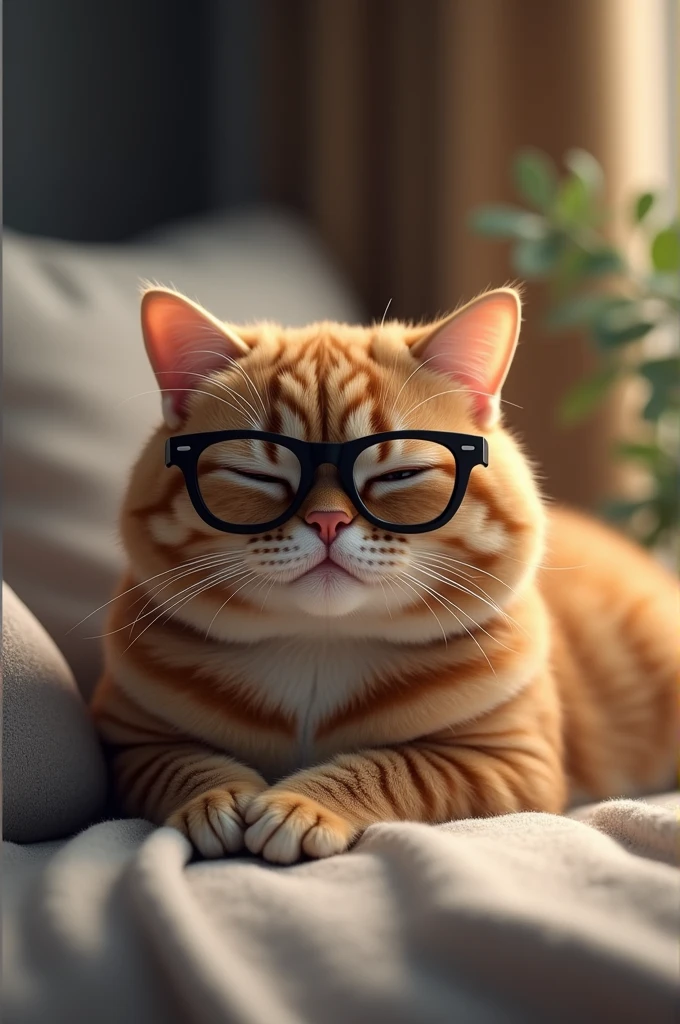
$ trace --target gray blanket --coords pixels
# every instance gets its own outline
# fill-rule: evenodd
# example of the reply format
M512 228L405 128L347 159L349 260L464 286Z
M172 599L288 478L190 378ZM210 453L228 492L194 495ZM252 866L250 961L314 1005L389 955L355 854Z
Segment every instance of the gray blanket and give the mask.
M178 833L139 821L110 821L94 826L67 842L5 846L4 1024L157 1024L346 1024L512 1024L516 1022L671 1022L677 994L680 876L677 868L678 800L653 804L618 801L580 812L574 818L526 814L428 827L411 823L372 826L351 853L324 861L278 869L244 857L218 862L191 862L189 846Z

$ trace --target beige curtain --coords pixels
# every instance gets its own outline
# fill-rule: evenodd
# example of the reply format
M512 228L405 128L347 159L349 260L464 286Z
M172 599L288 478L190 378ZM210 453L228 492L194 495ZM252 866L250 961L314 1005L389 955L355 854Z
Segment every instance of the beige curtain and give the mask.
M507 248L473 236L468 226L469 211L481 202L514 200L509 175L510 156L522 145L539 145L558 161L570 146L589 149L603 164L612 196L619 199L635 173L635 143L649 147L649 138L630 140L643 122L627 108L636 92L631 74L664 81L657 65L663 54L663 0L289 0L272 0L266 10L263 101L267 129L263 160L271 196L298 206L311 217L338 262L363 296L369 315L379 319L390 299L390 315L419 319L449 310L461 299L511 278ZM617 400L583 428L566 431L555 424L557 398L593 364L588 346L577 336L556 340L544 337L540 327L543 297L540 287L528 287L522 345L504 397L523 408L507 407L508 420L523 436L542 469L547 491L556 498L591 507L619 483L609 450L612 432L620 426L621 402Z

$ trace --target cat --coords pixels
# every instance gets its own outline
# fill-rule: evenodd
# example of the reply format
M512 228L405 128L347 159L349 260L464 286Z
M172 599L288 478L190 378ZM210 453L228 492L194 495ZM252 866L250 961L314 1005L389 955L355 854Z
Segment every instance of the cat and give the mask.
M521 300L513 288L491 290L430 326L389 322L366 327L325 322L294 330L266 322L236 330L173 290L153 287L142 298L142 330L162 396L163 423L145 445L132 473L119 520L128 566L111 606L104 669L90 708L112 761L116 790L124 812L179 829L207 859L246 850L279 864L343 853L370 823L403 820L429 823L523 811L563 812L571 801L641 793L669 786L677 740L678 582L634 544L587 516L545 503L523 449L501 422L500 395L520 334ZM185 435L254 430L328 445L314 450L338 454L339 443L392 431L434 431L471 441L459 464L426 462L416 442L385 441L388 461L355 472L358 510L332 465L322 459L303 502L292 517L257 534L226 532L198 515L181 469L165 467L168 438L178 457L194 458ZM209 512L248 527L276 518L298 485L284 457L279 466L242 441L238 462L206 462L198 477ZM465 455L473 463L457 514L435 529L409 533L407 524L435 518ZM379 522L406 522L405 530L387 530L365 518L377 510Z

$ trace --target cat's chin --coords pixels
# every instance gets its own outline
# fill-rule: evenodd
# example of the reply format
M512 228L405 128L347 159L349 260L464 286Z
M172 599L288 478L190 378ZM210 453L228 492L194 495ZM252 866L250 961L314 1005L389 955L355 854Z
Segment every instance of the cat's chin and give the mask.
M369 597L368 588L357 578L337 566L329 571L321 568L307 573L288 584L285 588L285 594L298 609L306 614L317 617L334 617L348 615L365 604Z

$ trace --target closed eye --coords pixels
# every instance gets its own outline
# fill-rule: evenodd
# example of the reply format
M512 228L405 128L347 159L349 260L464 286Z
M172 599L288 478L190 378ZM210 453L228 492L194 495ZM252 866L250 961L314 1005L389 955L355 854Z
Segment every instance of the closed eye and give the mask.
M427 472L429 467L416 467L412 468L395 470L379 476L374 477L369 480L369 484L395 482L409 479Z
M288 481L284 479L266 474L229 467L229 470L236 475L266 483L276 484L289 487Z

